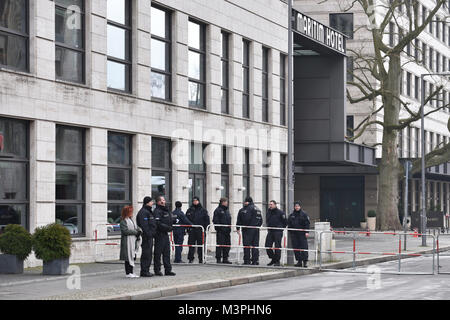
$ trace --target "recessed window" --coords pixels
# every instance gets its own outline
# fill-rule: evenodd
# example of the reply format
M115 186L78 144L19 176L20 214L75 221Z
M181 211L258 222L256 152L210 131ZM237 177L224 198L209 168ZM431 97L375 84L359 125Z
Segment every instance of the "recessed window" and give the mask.
M72 235L83 235L85 232L84 224L85 216L85 130L81 128L61 126L56 126L56 182L55 191L56 207L55 205L56 222L66 227Z
M189 87L188 91L189 95L189 106L202 109L206 109L206 65L206 27L204 24L190 20L188 24L188 58L189 66L188 64Z
M152 176L151 180L152 190L152 198L156 200L156 197L160 195L165 197L167 207L170 208L172 203L171 196L171 144L170 140L163 139L157 138L152 138Z
M229 40L230 38L229 33L222 31L221 36L221 46L222 50L221 59L221 76L222 74L221 81L221 112L225 114L229 114Z
M131 155L132 147L132 138L130 135L112 132L108 132L108 213L107 215L108 223L112 224L116 224L120 223L121 210L124 206L132 204L132 186L131 182L132 172L132 159ZM108 228L108 231L117 231L113 228Z
M243 88L242 95L243 99L242 104L242 112L244 118L250 118L250 41L243 39L243 61L242 65L243 77Z
M287 56L283 54L280 54L280 125L286 125L286 96L287 98L286 89L286 66Z
M84 82L85 49L84 42L84 30L85 26L84 9L84 1L80 0L55 0L55 70L57 79L80 83Z
M28 44L29 40L28 27L28 11L29 5L27 0L2 0L0 3L0 66L5 66L9 68L24 71L28 71Z
M335 29L341 32L349 37L349 39L353 39L353 13L338 13L334 14L330 14L329 17L330 27Z
M163 8L152 6L151 9L151 93L152 97L168 101L171 100L171 30L171 13Z
M0 234L7 224L19 224L28 229L29 205L29 181L28 177L29 167L29 151L28 122L6 118L0 118Z
M268 48L263 47L262 50L262 121L264 122L268 122L269 120L269 53L270 49Z
M107 65L107 85L109 89L131 92L131 2L128 0L107 0L107 52L108 56Z

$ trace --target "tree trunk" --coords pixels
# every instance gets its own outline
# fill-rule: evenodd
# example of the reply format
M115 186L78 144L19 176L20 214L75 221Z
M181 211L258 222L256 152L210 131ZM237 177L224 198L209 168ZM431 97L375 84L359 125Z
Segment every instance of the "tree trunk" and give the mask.
M379 166L379 184L377 214L377 228L380 230L400 230L401 226L398 213L398 179L400 171L400 166L397 149L397 140L398 130L391 127L398 125L399 121L400 102L393 97L399 97L400 92L400 78L401 72L399 56L390 56L388 76L385 84L386 92L383 96L384 112L384 122L382 144L382 155L381 162Z

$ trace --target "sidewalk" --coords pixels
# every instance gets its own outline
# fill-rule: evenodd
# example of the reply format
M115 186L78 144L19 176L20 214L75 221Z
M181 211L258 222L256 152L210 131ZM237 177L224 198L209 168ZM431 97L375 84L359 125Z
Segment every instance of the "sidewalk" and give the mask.
M248 283L297 276L319 272L318 265L314 263L314 252L310 252L310 258L309 269L274 267L276 268L265 267L268 260L265 250L260 250L260 266L225 265L215 264L201 265L197 263L191 264L173 264L173 270L177 275L173 277L164 276L158 277L130 279L125 277L123 261L113 261L100 263L70 264L80 266L81 276L81 289L68 289L67 283L69 278L73 279L72 275L58 276L42 276L42 267L25 269L24 275L10 275L0 274L0 300L17 299L33 300L37 299L54 300L67 299L71 300L88 299L149 299L191 292L231 286ZM356 237L356 252L399 252L398 236L371 235L370 237L362 235ZM363 266L388 261L399 260L397 255L376 255L357 254L355 266ZM336 254L333 261L321 265L323 269L338 269L351 268L353 264L352 259L354 254ZM407 244L407 253L414 253L431 254L433 250L432 241L428 240L428 247L421 247L421 238L409 238ZM335 251L353 251L353 235L335 235L336 245ZM441 237L439 246L441 252L450 250L450 237ZM215 261L213 254L209 252L208 264ZM140 269L138 260L135 269L135 273L139 274ZM313 239L310 239L310 248L314 248ZM431 268L431 263L428 269L419 271L430 272ZM242 251L239 258L242 259Z

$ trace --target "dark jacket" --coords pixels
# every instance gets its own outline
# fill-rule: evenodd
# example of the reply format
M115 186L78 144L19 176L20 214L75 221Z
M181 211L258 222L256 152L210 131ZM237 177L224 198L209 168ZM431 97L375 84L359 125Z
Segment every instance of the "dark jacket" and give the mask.
M172 213L172 215L174 219L174 224L181 225L192 225L192 222L188 219L184 213L180 208L176 208ZM180 236L184 236L185 234L186 227L174 227L173 229L173 233L178 235Z
M192 225L199 225L203 226L205 232L207 227L210 223L210 218L207 210L203 208L201 204L200 203L196 206L192 205L187 211L186 213L186 217L192 222ZM192 228L195 230L196 229L200 230L200 228L196 227Z
M154 209L154 214L156 222L157 228L157 234L162 234L173 231L172 222L172 214L171 214L166 206L163 206L157 205L155 211Z
M214 224L225 225L231 225L231 215L228 208L222 205L219 205L214 212L213 218L213 222ZM225 233L230 233L231 231L231 227L217 226L215 226L215 230L218 232Z
M310 221L309 217L306 212L304 212L301 208L299 212L294 210L289 216L288 221L288 228L299 229L310 229Z
M155 234L157 226L156 225L156 221L151 207L144 205L139 211L136 217L136 221L138 226L142 229L143 233L143 237L146 237L147 239L151 239Z
M236 225L241 226L261 226L263 221L260 209L257 207L252 203L251 203L247 206L245 206L239 210L237 218L237 222ZM244 230L246 228L243 228L243 232Z
M286 227L287 223L287 221L286 216L284 212L277 208L273 209L268 209L266 217L266 223L267 227L284 228ZM270 229L268 230L271 231L278 231L282 232L284 230Z

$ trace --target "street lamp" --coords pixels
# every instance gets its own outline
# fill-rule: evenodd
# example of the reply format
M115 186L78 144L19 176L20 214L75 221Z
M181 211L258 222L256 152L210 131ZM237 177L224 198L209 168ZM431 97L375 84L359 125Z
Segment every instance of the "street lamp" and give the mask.
M422 241L422 246L426 246L426 227L427 223L426 218L426 213L425 184L425 147L424 124L424 110L425 90L424 77L429 76L450 76L450 72L445 72L441 73L431 73L421 74L421 87L422 85L421 92L421 147L422 151L421 166L421 175L422 197L421 225Z

